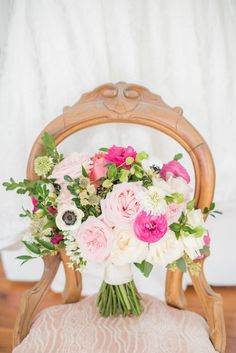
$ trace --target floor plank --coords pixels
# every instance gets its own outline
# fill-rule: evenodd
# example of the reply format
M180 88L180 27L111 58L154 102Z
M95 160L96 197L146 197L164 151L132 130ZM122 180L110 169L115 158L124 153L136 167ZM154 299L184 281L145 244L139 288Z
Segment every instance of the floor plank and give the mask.
M12 335L14 323L19 306L21 296L23 292L32 287L33 283L21 282L13 282L6 280L6 279L0 262L0 353L10 353L12 350ZM227 338L227 346L226 353L236 353L236 286L234 287L214 287L214 290L222 295L224 299L224 308L226 324ZM202 315L202 311L193 288L191 286L186 289L186 294L188 302L188 309L192 310ZM61 301L60 295L50 291L47 296L41 308L47 307L51 305L59 304Z

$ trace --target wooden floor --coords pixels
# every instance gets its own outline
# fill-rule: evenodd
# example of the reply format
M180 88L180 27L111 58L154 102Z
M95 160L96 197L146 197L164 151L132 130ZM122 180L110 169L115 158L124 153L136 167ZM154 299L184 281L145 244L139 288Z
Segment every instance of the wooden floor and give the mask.
M13 327L19 305L20 298L23 292L32 286L32 284L19 282L11 282L5 279L3 271L0 262L0 353L10 353L12 350L11 346L12 344L12 335ZM236 353L236 287L218 287L214 289L224 297L224 307L226 323L227 337L227 348L226 353ZM188 308L201 314L202 312L193 289L192 287L188 287L186 293L188 304ZM50 292L46 299L44 305L41 307L45 307L60 303L60 295Z

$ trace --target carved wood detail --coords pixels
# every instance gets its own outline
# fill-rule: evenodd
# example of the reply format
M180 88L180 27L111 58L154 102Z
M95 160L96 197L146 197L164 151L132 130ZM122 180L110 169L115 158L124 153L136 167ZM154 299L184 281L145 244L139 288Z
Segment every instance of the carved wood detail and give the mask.
M31 289L25 292L21 300L19 313L18 314L14 329L13 340L13 347L19 344L29 332L31 325L37 311L37 309L47 292L55 276L59 266L60 262L60 258L59 254L54 256L43 256L44 266L44 271L42 276L39 282Z
M150 92L147 88L137 85L120 82L116 84L107 83L83 95L77 103L70 107L66 107L61 115L48 124L37 138L33 146L28 160L27 177L32 180L37 179L33 166L34 156L39 154L42 148L41 137L45 131L55 136L57 144L76 131L95 125L109 123L130 123L148 126L164 133L175 140L189 153L194 167L195 177L195 206L200 208L209 207L213 197L215 182L215 174L214 163L209 149L205 140L193 126L184 118L182 108L178 107L172 108L163 101L160 96ZM54 276L61 257L66 275L66 284L63 296L65 302L73 302L80 299L81 285L80 273L73 273L66 265L67 259L64 253L61 253L56 268L55 261L49 274L47 260L45 264L45 273L39 284L40 290L29 292L22 302L20 313L16 324L14 344L18 344L27 333L29 329L33 315L39 302ZM214 293L207 283L202 269L199 279L192 278L193 284L205 310L205 314L208 320L212 342L219 352L223 353L225 348L225 334L222 301L220 297ZM168 304L178 308L184 308L186 303L184 293L182 289L182 275L179 271L173 272L167 271L166 286L166 300ZM32 302L33 309L29 308ZM25 311L28 308L29 314ZM23 321L23 330L21 327Z

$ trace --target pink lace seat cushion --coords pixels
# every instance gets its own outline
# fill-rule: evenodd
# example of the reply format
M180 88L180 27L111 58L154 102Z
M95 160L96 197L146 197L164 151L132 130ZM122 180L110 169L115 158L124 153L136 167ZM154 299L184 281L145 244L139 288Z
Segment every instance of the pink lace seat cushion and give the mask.
M208 327L204 319L200 316L192 312L175 309L168 306L159 300L149 295L143 294L144 308L144 312L140 317L116 318L101 318L95 305L95 295L91 296L78 303L55 306L44 310L36 317L30 332L20 345L13 350L13 353L128 353L216 353L208 336Z

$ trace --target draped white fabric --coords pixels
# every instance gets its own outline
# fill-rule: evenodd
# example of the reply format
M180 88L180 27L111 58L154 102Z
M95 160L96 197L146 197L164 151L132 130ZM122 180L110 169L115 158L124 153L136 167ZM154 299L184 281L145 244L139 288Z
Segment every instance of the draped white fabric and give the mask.
M236 92L236 2L228 0L198 0L85 0L53 0L17 0L9 2L9 19L7 26L6 44L2 62L0 89L0 111L1 127L0 134L1 182L10 178L20 179L25 176L27 157L33 142L45 124L61 113L63 107L74 103L82 93L106 82L128 81L144 85L162 96L165 101L172 106L179 105L183 107L185 115L208 141L216 163L217 183L215 198L218 208L223 208L224 216L209 224L213 240L212 255L208 261L207 270L208 279L215 284L236 284L234 249L236 245L234 230L234 220L236 196L236 165L235 161L236 147L236 120L234 116ZM92 151L98 146L115 142L121 144L133 143L138 149L146 149L165 159L171 158L176 147L159 135L156 141L154 132L141 127L121 126L104 126L95 128L92 132L83 132L62 147L67 151L82 148ZM0 248L4 249L2 255L7 276L11 279L34 279L39 277L41 269L40 260L20 268L14 259L16 255L22 254L22 250L12 250L19 247L20 232L26 225L17 217L23 200L12 192L5 193L1 187L0 196L1 202L0 217L1 223ZM153 275L149 282L136 279L152 291L152 283L156 280ZM86 288L87 292L95 290L93 275ZM191 165L186 156L185 162ZM59 274L58 283L62 279Z

